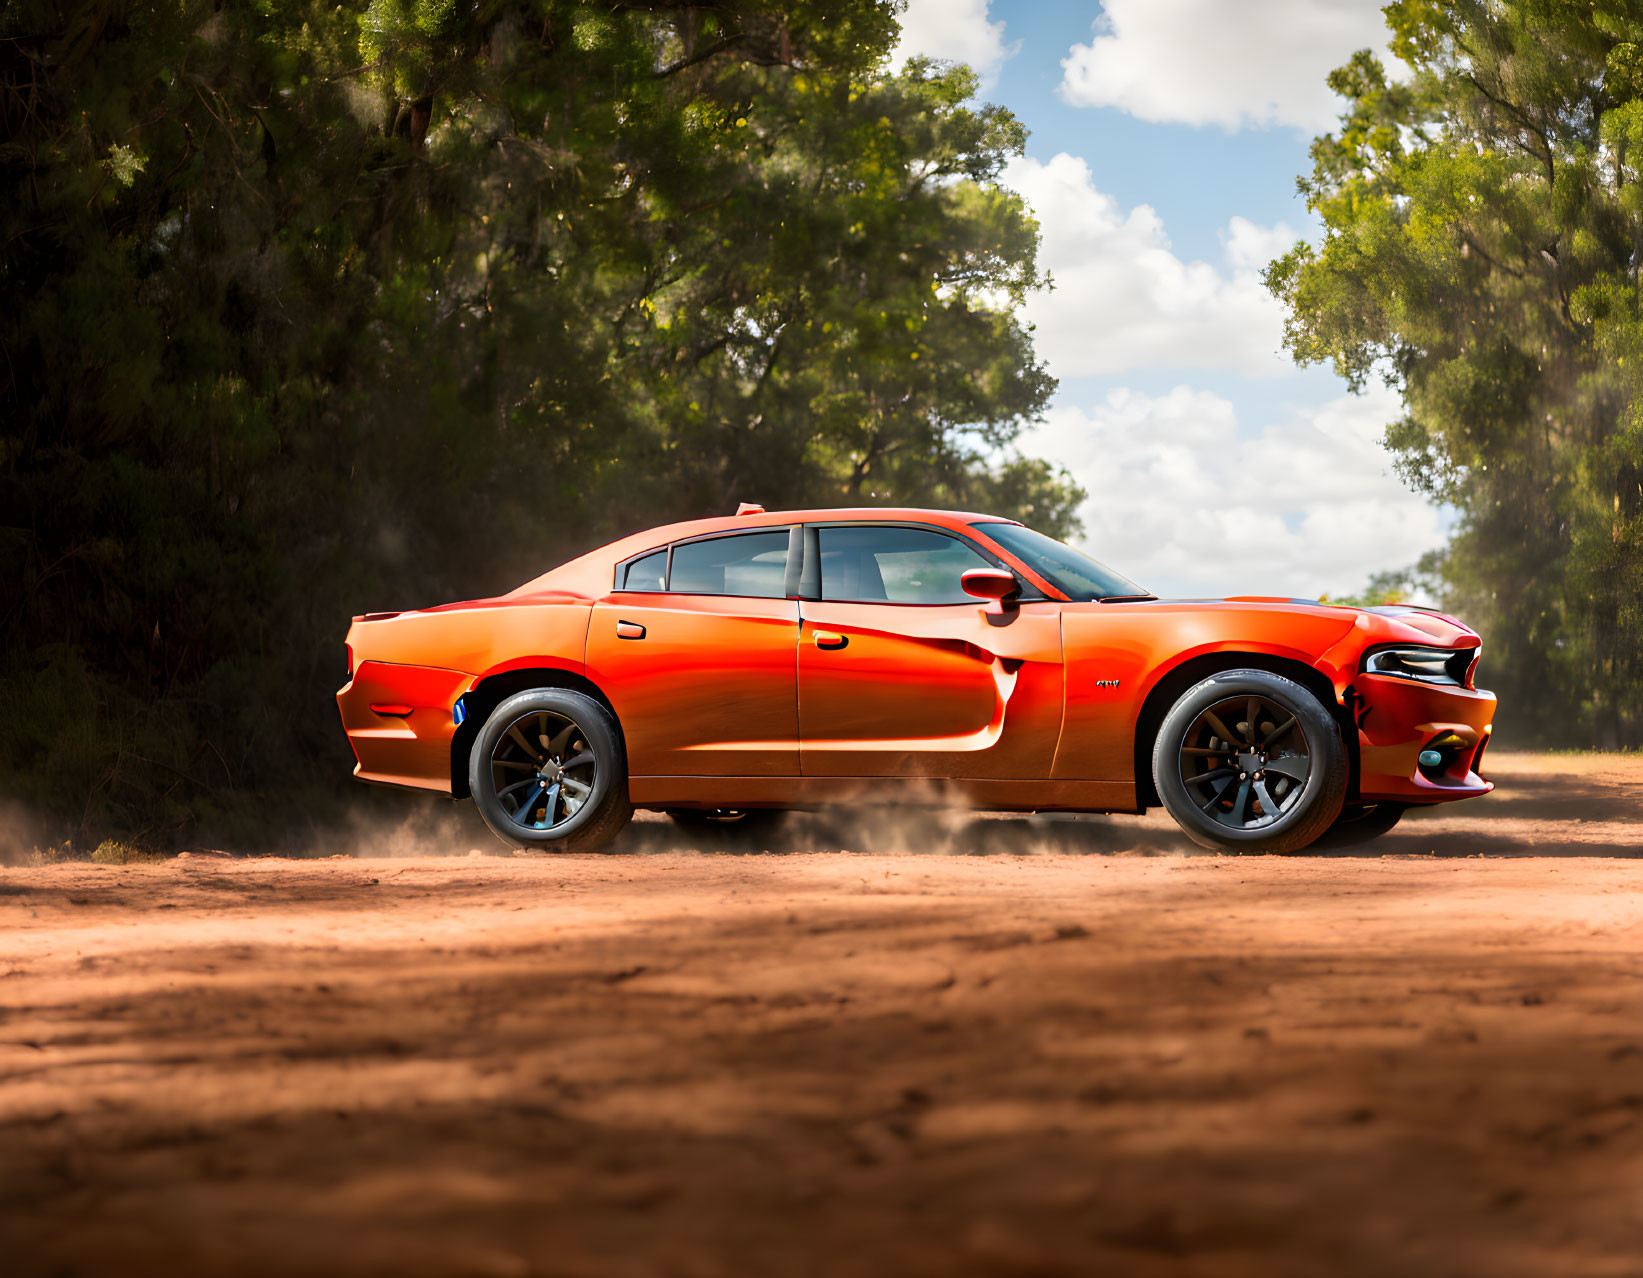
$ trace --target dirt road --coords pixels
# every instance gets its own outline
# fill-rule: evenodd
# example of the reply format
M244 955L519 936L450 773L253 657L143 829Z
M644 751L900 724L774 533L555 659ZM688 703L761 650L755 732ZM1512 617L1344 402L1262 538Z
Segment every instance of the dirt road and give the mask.
M1229 858L1197 854L1157 818L1049 822L923 818L888 829L885 851L862 852L881 828L798 821L780 856L684 852L663 823L637 827L628 857L181 861L0 869L0 1266L7 1274L268 1273L643 1275L1643 1275L1643 859L1643 761L1498 755L1500 794L1452 813L1418 816L1358 856Z

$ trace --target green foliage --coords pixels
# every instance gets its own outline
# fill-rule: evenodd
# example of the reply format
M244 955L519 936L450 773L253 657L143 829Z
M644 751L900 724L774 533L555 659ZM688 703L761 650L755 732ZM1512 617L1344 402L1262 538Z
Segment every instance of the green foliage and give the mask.
M1039 281L1036 227L1021 201L994 181L1026 133L1006 111L976 103L969 70L921 62L890 76L883 61L897 34L891 0L746 0L722 5L398 0L328 4L227 0L58 6L22 0L0 11L0 274L8 304L0 318L0 786L79 829L109 824L157 836L204 823L263 834L278 796L346 793L350 761L331 706L348 614L500 591L616 534L757 499L770 505L902 502L986 507L1065 534L1080 496L1065 476L1010 449L1054 389L1011 305Z
M1503 694L1502 721L1521 735L1555 744L1632 745L1643 739L1643 315L1637 284L1643 224L1643 5L1630 0L1400 0L1385 7L1395 50L1416 69L1409 83L1391 82L1372 55L1362 52L1330 79L1350 103L1336 132L1313 142L1313 173L1299 185L1326 228L1321 248L1300 245L1268 269L1267 284L1289 307L1286 341L1299 362L1328 362L1356 385L1377 374L1402 392L1407 415L1386 434L1402 475L1416 487L1459 508L1462 522L1441 563L1449 606L1484 629L1487 677Z
M144 850L128 842L106 838L92 852L90 858L93 863L108 865L124 865L162 862L168 858L162 853Z

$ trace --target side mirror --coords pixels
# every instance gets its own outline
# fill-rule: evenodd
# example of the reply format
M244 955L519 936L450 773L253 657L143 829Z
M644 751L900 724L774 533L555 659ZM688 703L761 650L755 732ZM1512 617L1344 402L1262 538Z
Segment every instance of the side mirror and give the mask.
M986 611L995 615L1003 613L1007 606L1012 606L1022 587L1013 574L1003 569L983 568L968 570L961 575L961 588L969 595L990 601Z

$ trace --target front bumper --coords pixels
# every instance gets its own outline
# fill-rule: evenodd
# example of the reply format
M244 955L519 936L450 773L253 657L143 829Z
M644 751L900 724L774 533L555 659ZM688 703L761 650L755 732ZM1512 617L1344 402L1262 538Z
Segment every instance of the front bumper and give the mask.
M452 706L473 681L472 675L445 669L368 661L362 662L336 697L343 724L356 758L355 777L367 782L451 793L451 747L455 729Z
M1424 683L1388 675L1360 674L1348 692L1347 703L1357 723L1359 751L1359 795L1363 800L1431 804L1486 794L1495 787L1477 771L1491 732L1497 698L1487 691ZM1420 752L1449 733L1460 741L1447 750L1448 762L1440 769L1421 769Z

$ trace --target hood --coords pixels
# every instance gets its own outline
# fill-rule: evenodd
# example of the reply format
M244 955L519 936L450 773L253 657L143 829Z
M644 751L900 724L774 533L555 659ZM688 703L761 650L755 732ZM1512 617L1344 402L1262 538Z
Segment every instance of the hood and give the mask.
M1332 614L1353 622L1358 630L1370 632L1368 643L1409 643L1458 648L1478 647L1482 643L1477 633L1458 619L1431 608L1411 605L1375 605L1366 607L1293 597L1244 595L1219 598L1158 599L1142 605L1169 608L1185 606L1231 604L1309 613L1313 615Z
M1409 605L1379 605L1357 609L1363 613L1386 619L1393 624L1411 629L1442 647L1477 647L1481 642L1477 633L1456 618L1433 609Z

